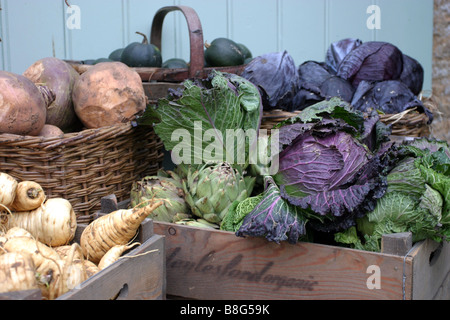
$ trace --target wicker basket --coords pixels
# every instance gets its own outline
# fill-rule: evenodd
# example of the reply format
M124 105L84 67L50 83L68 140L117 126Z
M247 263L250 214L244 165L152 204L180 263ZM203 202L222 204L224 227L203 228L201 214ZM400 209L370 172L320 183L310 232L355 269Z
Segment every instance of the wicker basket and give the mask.
M420 113L413 108L397 114L380 114L380 120L384 123L391 126L392 130L392 135L402 136L417 137L430 136L430 126L428 123L428 118L426 114ZM300 113L302 111L289 112L277 109L276 110L264 111L262 121L261 128L269 130L273 128L276 124Z
M162 143L152 129L136 127L129 123L94 129L89 129L74 133L69 133L60 138L47 138L4 134L0 134L0 171L7 173L19 180L31 180L40 183L48 198L61 197L70 201L77 216L77 223L88 223L92 221L94 212L100 209L100 201L102 197L114 193L120 201L127 199L133 182L146 175L155 174L162 164Z

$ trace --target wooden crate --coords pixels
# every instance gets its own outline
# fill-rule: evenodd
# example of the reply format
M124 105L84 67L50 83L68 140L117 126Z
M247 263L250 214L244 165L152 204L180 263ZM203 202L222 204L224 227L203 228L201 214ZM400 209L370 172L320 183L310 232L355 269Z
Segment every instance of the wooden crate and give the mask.
M194 299L380 299L386 300L417 299L450 299L450 243L439 244L428 240L415 244L403 255L388 253L375 253L333 246L311 243L300 243L293 245L287 243L275 244L260 238L238 238L232 232L216 231L155 221L155 232L166 236L166 249L167 295L176 297ZM403 236L396 243L395 239L385 240L390 244L389 248L405 247Z
M164 237L153 232L154 225L152 219L146 219L140 226L136 240L140 245L126 254L125 256L130 258L121 258L113 264L97 273L73 289L57 298L57 300L162 300L166 298L165 250ZM0 300L41 300L42 296L39 289L33 290L21 291L6 293L0 293ZM74 241L79 242L81 234L87 225L82 224L78 224L77 230Z
M77 287L56 299L58 300L109 300L113 299L122 300L161 300L166 298L165 250L165 246L164 237L153 232L154 225L152 219L146 219L141 225L138 232L137 242L142 244L125 255L130 258L121 258L113 264L89 278ZM79 225L75 239L78 241L82 231L87 225Z
M385 235L382 240L382 252L378 253L320 244L301 242L295 245L284 242L277 244L261 238L241 238L230 232L200 228L154 221L154 232L165 237L167 296L171 298L184 299L218 300L281 299L285 300L302 299L364 299L397 300L450 299L450 242L439 243L429 240L423 241L412 245L412 233L402 233ZM104 197L102 204L102 212L110 212L119 208L128 208L129 200L118 203L113 198Z

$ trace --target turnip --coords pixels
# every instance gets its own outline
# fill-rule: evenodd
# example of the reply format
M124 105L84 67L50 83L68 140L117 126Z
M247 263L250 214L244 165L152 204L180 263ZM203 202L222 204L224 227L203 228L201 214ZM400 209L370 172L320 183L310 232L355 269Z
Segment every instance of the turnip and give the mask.
M18 185L18 181L14 178L8 174L3 172L0 172L0 204L1 204L6 207L10 208L13 202L16 195L16 190ZM0 95L1 97L1 92ZM1 207L0 210L2 209Z
M54 99L53 93L45 87L38 88L33 82L24 76L4 71L0 71L0 133L8 133L20 135L28 135L35 136L39 134L45 124L47 111L47 105L51 103Z
M91 67L79 77L74 86L72 95L75 111L78 117L86 128L96 128L124 123L134 119L137 114L144 111L146 107L146 98L141 78L137 72L133 69L120 62L104 62Z
M46 124L57 126L64 131L70 129L76 124L77 118L74 109L72 99L72 90L75 82L79 75L74 68L64 61L54 57L47 57L36 61L22 74L36 84L40 85L44 85L50 89L55 95L55 100L47 107Z
M15 197L10 209L17 211L30 211L36 209L41 206L45 199L46 198L45 193L42 187L39 183L32 181L20 181L17 186Z
M47 138L55 137L59 137L59 138L63 137L64 133L61 129L54 125L49 124L45 124L44 126L38 135L39 136Z
M116 245L126 245L133 239L140 225L151 212L160 206L164 202L158 201L144 207L137 206L132 209L120 209L98 218L92 222L84 229L80 238L80 243L84 256L89 260L97 264L101 259L110 249Z
M34 263L30 255L25 253L9 252L0 256L0 292L8 292L25 290L38 289L38 282L35 276L35 268Z
M68 200L61 198L52 198L47 200L36 209L31 211L17 212L13 212L3 217L2 223L9 229L13 227L20 227L28 231L38 240L45 244L53 247L68 244L74 237L77 226L76 215L71 204Z

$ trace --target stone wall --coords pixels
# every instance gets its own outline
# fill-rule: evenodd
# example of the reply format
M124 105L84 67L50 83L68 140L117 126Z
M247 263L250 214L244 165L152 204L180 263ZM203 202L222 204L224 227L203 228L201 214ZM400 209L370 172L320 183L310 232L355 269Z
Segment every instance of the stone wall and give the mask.
M432 82L433 98L437 105L438 109L432 128L434 134L437 138L444 139L450 142L450 0L434 0L434 24L433 47L433 67Z

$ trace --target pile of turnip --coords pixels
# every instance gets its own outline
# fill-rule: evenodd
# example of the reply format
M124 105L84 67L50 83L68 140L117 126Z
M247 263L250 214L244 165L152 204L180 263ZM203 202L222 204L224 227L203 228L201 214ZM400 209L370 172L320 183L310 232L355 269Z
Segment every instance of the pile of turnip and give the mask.
M46 57L35 62L21 75L5 71L0 71L0 134L4 133L29 136L62 137L67 133L88 129L104 127L128 122L134 119L136 115L144 111L147 102L141 78L135 70L120 62L111 62L99 63L80 75L71 64L54 57Z
M148 215L163 203L149 201L148 205L144 207L125 210L118 210L95 220L86 227L82 232L79 244L73 241L77 227L76 215L69 201L61 198L51 198L47 199L44 192L38 183L31 181L23 181L19 182L6 173L0 172L0 292L6 292L35 289L40 289L44 299L52 300L62 295L116 261L127 251L140 243L133 242L140 225Z

